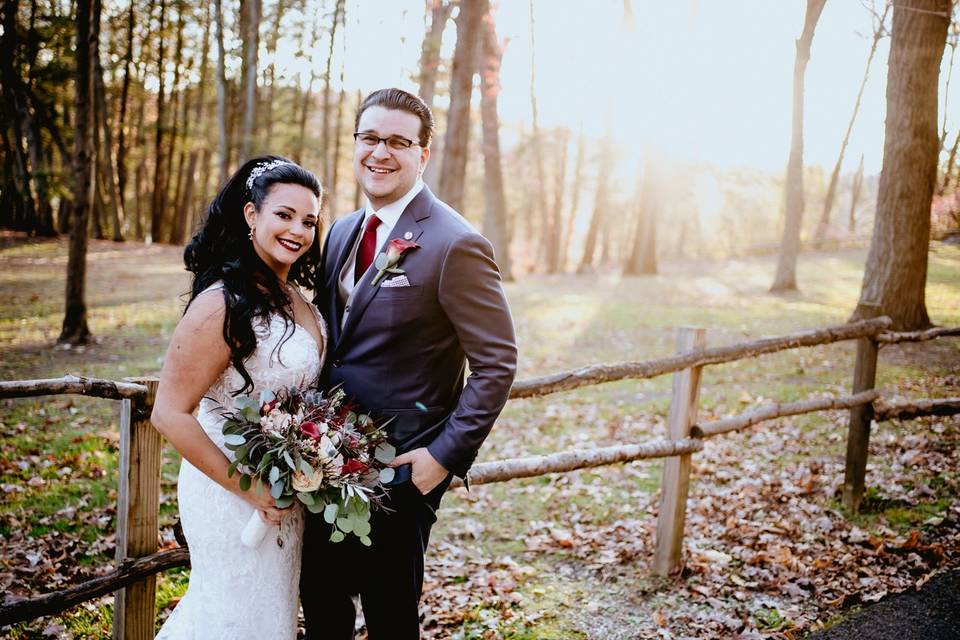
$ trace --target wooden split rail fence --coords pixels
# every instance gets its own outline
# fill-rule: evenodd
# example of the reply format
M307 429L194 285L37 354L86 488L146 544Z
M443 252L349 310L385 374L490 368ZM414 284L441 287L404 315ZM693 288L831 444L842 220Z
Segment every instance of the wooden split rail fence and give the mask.
M664 576L680 566L692 454L702 449L704 439L777 418L827 410L850 410L843 501L848 512L856 512L864 495L866 464L871 422L960 413L960 397L886 403L874 388L878 350L882 345L960 335L960 327L897 333L889 332L890 319L881 317L841 325L713 348L706 347L706 331L701 328L680 328L678 335L678 355L655 360L595 365L514 383L510 399L537 397L590 385L628 379L645 379L673 372L673 389L667 424L667 439L475 464L468 475L471 484L477 485L651 458L665 458L653 569ZM0 627L60 612L82 602L115 592L114 638L143 640L154 637L156 573L190 563L188 549L180 548L157 552L162 437L148 422L158 382L155 378L129 379L121 382L68 376L60 379L0 382L0 399L60 394L79 394L121 401L120 450L116 568L112 573L61 591L0 603ZM858 340L852 395L817 398L788 403L770 403L736 416L708 422L697 421L701 371L706 366L746 359L790 349L828 344L848 340Z

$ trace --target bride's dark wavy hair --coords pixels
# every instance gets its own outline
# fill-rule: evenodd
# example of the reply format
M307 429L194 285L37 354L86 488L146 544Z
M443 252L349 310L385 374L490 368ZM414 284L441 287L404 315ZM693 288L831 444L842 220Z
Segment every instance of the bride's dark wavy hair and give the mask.
M223 283L222 291L226 309L223 326L223 337L231 352L231 362L246 384L232 395L253 391L253 381L243 362L255 351L257 343L253 323L258 318L266 319L271 312L279 312L286 322L287 330L293 329L291 300L276 275L255 252L243 211L245 204L250 201L259 210L274 184L295 184L307 188L319 199L323 193L319 181L313 173L280 156L266 155L250 159L228 180L210 204L197 232L186 247L184 254L185 267L193 276L188 307L199 294L218 281ZM311 290L315 289L321 253L320 239L321 231L318 227L313 242L307 252L292 265L286 281ZM249 189L246 184L253 170L259 165L265 165L277 161L284 162L265 171L254 178Z

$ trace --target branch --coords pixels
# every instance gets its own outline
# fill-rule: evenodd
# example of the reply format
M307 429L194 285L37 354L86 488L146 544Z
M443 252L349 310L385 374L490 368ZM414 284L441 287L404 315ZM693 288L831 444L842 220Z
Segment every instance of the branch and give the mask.
M128 586L148 576L171 568L190 565L189 552L186 548L180 547L122 563L119 569L111 573L63 590L29 598L13 599L8 595L0 607L0 627L61 612L80 603L99 597Z
M761 422L792 415L796 415L825 410L848 409L859 405L868 404L879 398L879 392L875 390L869 390L854 395L837 398L819 398L789 403L768 403L755 410L732 417L695 425L691 429L692 437L707 438L724 433L749 427Z
M631 444L592 449L570 451L546 455L487 462L475 465L468 473L468 482L472 485L489 483L595 467L640 459L668 457L691 453L701 450L703 446L701 441L694 439L684 439L675 441L661 440L640 444ZM454 478L451 488L463 486L463 481L459 478Z
M43 395L68 394L75 394L112 399L130 399L145 398L148 388L139 384L68 375L63 378L0 382L0 399L5 398L33 397Z
M913 342L929 340L944 336L960 336L960 327L936 327L930 329L918 331L906 332L883 332L878 335L876 339L879 344L893 344L903 342Z
M599 364L537 378L520 381L514 384L510 393L510 399L534 397L617 380L650 378L692 367L717 364L794 348L812 346L871 336L889 328L893 322L885 316L852 323L769 338L686 353L662 359L606 365Z
M946 416L960 413L960 396L940 399L927 399L910 401L892 402L878 401L874 406L874 417L877 422L895 419L908 419L930 415Z

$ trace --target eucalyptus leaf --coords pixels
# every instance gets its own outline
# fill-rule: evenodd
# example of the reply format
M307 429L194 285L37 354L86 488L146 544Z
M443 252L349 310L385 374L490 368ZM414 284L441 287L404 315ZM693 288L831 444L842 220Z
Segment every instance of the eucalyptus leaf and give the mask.
M297 467L288 452L284 451L283 454L283 458L290 468L295 471Z
M246 491L250 489L251 483L251 477L248 475L242 474L239 479L239 487L241 491Z
M271 484L270 492L271 496L275 499L279 499L283 493L284 489L284 483L281 481Z
M314 504L308 505L306 507L309 512L313 514L317 514L323 512L325 507L324 507L323 503L319 502L315 502Z
M271 485L277 483L280 477L280 469L274 465L270 470L268 477L269 481Z
M353 531L356 535L361 537L368 536L371 530L371 526L369 521L359 521L354 525Z
M339 543L345 539L344 533L338 530L334 530L331 534L330 541L334 543Z
M370 538L367 536L361 536L360 538L360 542L366 546L372 546L372 542Z
M290 507L293 503L294 499L293 496L286 495L276 499L276 504L278 508L283 509Z
M224 436L224 443L227 445L240 446L246 443L246 440L244 436L237 434L232 434Z
M308 493L298 492L297 497L303 504L309 506L314 503L314 498L312 494Z
M395 469L390 467L386 467L380 471L379 476L380 482L385 484L390 482L394 479L395 475Z
M382 252L375 258L374 265L378 270L384 270L388 265L387 255Z
M336 523L337 528L346 533L350 533L353 529L354 520L351 518L337 518Z
M235 461L231 463L228 466L227 472L228 478L232 478L232 476L236 473L237 469L237 462Z
M331 503L326 505L324 509L323 516L324 520L329 524L333 524L337 518L339 507L336 503Z
M313 469L307 461L301 458L299 461L300 463L300 470L304 473L308 475L312 475L315 471Z
M388 464L393 461L396 456L396 450L394 446L386 442L385 442L378 445L375 451L375 459L384 464Z
M406 272L402 269L395 267L390 267L386 269L384 269L388 272L394 274L402 274Z

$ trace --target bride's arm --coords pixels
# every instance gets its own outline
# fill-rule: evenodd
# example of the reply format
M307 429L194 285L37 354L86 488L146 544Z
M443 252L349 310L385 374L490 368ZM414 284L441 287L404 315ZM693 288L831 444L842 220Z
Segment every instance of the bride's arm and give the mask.
M281 510L277 509L271 496L265 492L241 491L238 473L229 478L227 472L229 461L203 430L193 413L203 396L227 367L230 360L230 351L223 338L224 302L221 295L199 295L191 304L175 330L165 357L151 419L154 426L191 464L227 490L241 497L259 510L268 521L279 522Z

